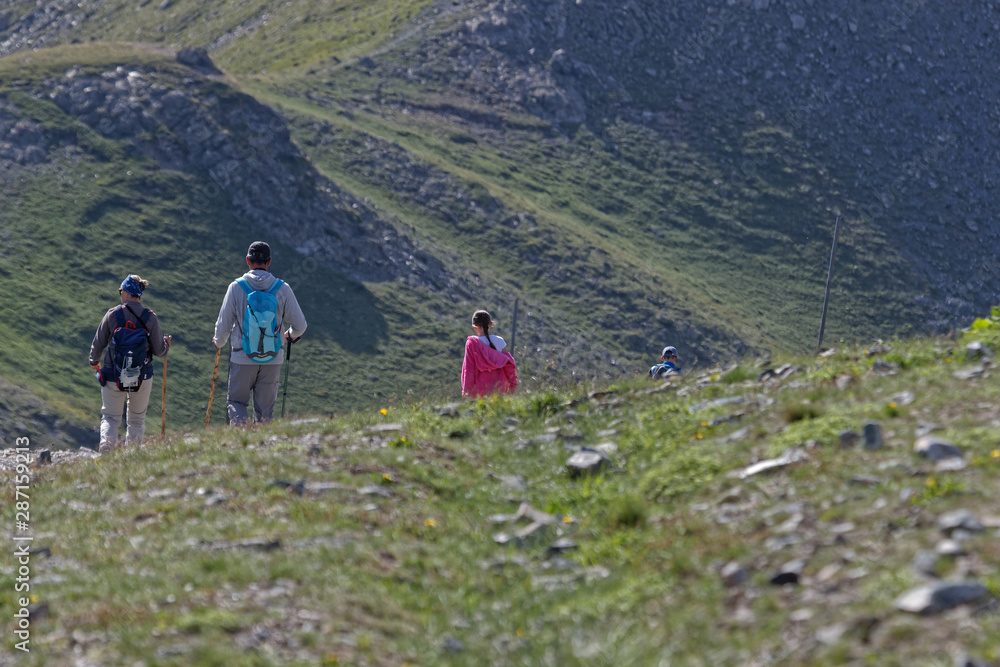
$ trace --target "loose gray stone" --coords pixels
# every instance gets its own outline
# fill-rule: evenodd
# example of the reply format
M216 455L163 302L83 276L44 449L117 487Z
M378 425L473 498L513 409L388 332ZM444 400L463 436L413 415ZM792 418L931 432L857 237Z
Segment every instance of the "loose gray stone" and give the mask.
M928 435L934 431L940 430L944 429L941 425L928 422L918 422L918 425L915 431L915 436L919 438L923 436Z
M846 633L849 628L847 624L841 623L822 628L817 631L815 637L820 643L828 645L833 645L840 641L841 637Z
M963 459L959 458L947 458L936 463L935 468L935 472L956 472L966 469L968 466L967 462Z
M871 422L864 425L864 448L871 450L881 448L883 443L880 424L876 422Z
M720 576L722 577L724 585L728 587L734 587L743 583L749 578L749 574L747 570L740 565L738 561L732 561L724 565L720 572Z
M775 585L794 584L799 583L800 576L806 565L806 561L802 559L796 559L784 564L770 579L770 583Z
M937 554L926 550L922 550L917 552L912 562L912 566L915 571L923 576L933 579L938 579L937 566Z
M959 370L952 373L953 377L962 380L969 380L981 377L984 373L987 367L986 362L982 365L969 369Z
M894 402L901 406L905 406L909 405L913 403L915 399L915 395L910 391L904 391L897 394L892 397Z
M279 540L272 540L264 538L249 538L240 540L223 540L205 543L205 542L200 543L206 548L213 551L232 550L243 549L268 552L280 548L281 544Z
M442 644L443 650L450 652L460 652L465 650L465 646L463 642L458 639L451 636L448 636L443 639Z
M725 397L693 405L688 408L689 414L692 414L715 407L719 407L727 405L744 403L747 400L741 396L735 396L731 397Z
M554 531L554 527L550 524L537 522L533 522L513 532L502 532L493 536L493 540L499 545L513 544L519 547L523 547L538 541Z
M577 477L587 475L594 475L606 468L610 462L606 455L601 452L586 448L582 448L571 456L566 465L569 470L571 477Z
M613 442L605 442L594 446L593 449L607 456L609 456L617 452L617 445Z
M951 539L946 539L939 542L935 545L935 551L938 555L951 557L955 557L966 554L966 551L958 541Z
M969 343L966 347L966 359L992 359L993 355L992 351L980 341L975 341Z
M374 484L364 486L358 489L358 493L364 496L375 495L387 498L391 498L393 495L391 491L383 486Z
M966 654L955 655L954 663L955 667L991 667L991 663L976 657L970 656Z
M369 426L363 429L362 433L366 435L391 433L401 431L404 425L397 423L383 423Z
M573 540L569 538L559 538L548 547L547 552L550 554L558 554L579 548L578 547L577 543Z
M745 479L756 474L792 464L807 458L806 454L801 449L795 448L791 448L784 453L780 457L759 462L746 467L738 472L739 479Z
M438 408L438 414L442 417L446 417L457 418L459 415L458 409L461 405L458 403L450 403L439 407Z
M953 511L947 512L939 516L937 523L939 530L946 535L950 535L955 531L960 529L971 532L981 532L985 530L984 526L977 516L967 509L959 509Z
M925 435L918 438L914 445L914 451L921 456L929 459L933 461L939 461L948 458L961 458L965 456L961 449L949 442L931 435Z
M895 602L895 607L900 611L923 615L930 615L940 613L965 604L973 603L982 599L989 595L988 588L977 582L938 582L913 589L901 595Z
M851 430L840 432L839 439L841 448L849 449L855 447L858 443L861 437L861 433Z
M501 484L506 488L516 491L520 491L522 492L527 490L528 486L526 479L520 475L500 476Z

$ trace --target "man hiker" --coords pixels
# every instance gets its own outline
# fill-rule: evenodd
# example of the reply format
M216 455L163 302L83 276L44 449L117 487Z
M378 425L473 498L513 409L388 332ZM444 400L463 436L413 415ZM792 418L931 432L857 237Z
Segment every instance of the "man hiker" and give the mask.
M228 384L227 407L228 420L231 425L242 426L247 423L249 401L253 394L253 415L255 423L271 421L278 391L281 367L284 355L282 344L289 345L304 334L307 323L291 287L267 271L271 261L270 246L258 240L250 245L246 258L249 271L229 285L215 327L213 343L218 350L232 337Z
M652 379L660 379L672 375L678 375L682 373L681 369L677 366L678 356L675 346L667 346L662 350L661 357L661 363L657 364L650 368L649 375Z

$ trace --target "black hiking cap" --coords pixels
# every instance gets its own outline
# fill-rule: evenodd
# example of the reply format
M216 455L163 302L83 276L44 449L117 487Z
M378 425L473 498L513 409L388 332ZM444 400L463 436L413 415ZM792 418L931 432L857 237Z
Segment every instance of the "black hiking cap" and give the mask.
M661 357L672 356L677 356L677 351L675 347L671 346L667 346L662 350Z
M265 263L271 259L271 254L269 245L265 242L257 241L250 245L247 253L247 257L251 262L258 263Z

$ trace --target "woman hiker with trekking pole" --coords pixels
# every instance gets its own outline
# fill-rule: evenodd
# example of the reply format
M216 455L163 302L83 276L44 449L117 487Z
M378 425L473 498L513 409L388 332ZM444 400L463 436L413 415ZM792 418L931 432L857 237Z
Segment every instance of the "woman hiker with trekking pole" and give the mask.
M172 337L163 335L156 313L142 306L140 299L149 282L131 273L120 283L119 294L122 303L106 312L95 334L89 356L89 363L101 385L102 402L99 452L106 452L120 447L118 432L127 403L126 433L123 445L130 447L141 445L144 438L146 413L152 388L153 368L153 356L166 357Z

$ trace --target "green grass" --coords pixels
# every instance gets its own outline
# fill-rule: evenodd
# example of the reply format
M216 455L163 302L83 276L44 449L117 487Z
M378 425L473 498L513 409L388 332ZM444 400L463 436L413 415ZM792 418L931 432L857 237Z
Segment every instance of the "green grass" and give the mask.
M426 79L402 76L415 44L463 19L461 7L428 12L429 2L292 2L275 8L258 2L209 5L180 0L167 7L100 2L88 19L59 39L81 41L0 58L0 94L27 117L71 137L83 152L42 168L24 169L8 189L13 203L4 221L15 251L0 258L3 286L30 282L2 306L4 314L27 311L30 302L52 300L52 350L40 351L27 331L15 335L0 357L8 363L4 377L36 394L78 423L95 422L97 391L78 360L91 335L84 324L113 302L114 284L126 270L146 275L155 283L147 298L175 337L171 426L197 424L207 399L212 352L207 342L221 290L240 271L243 248L266 231L248 228L216 201L191 207L198 175L169 173L137 157L131 147L88 129L33 92L48 78L75 68L97 73L118 65L141 68L173 88L192 72L173 61L168 46L217 44L212 55L227 75L216 81L200 81L203 102L217 95L227 104L239 104L238 89L281 111L308 160L339 187L374 204L380 215L447 265L450 284L465 287L459 295L446 285L433 292L398 282L362 285L313 264L290 248L282 248L274 269L300 292L311 327L294 370L293 411L327 413L419 395L456 396L461 342L469 312L485 305L508 327L515 298L522 306L518 335L522 380L535 387L576 380L604 381L646 369L666 341L680 345L687 368L744 352L801 352L813 346L834 209L830 199L842 180L788 133L760 121L711 140L671 140L628 122L611 120L599 127L555 128L517 108L491 108L451 85L441 62L428 63ZM911 282L906 269L878 229L850 220L841 235L827 339L859 340L909 331L923 315L899 297ZM83 275L87 284L48 296L40 270L56 282ZM368 53L386 65L374 74L355 60ZM421 195L424 173L443 186L436 196ZM753 163L753 172L734 177L734 165ZM116 38L155 46L106 43Z
M236 219L219 198L198 198L198 175L167 171L62 113L52 102L36 99L16 88L5 92L6 100L51 132L69 137L80 150L45 165L21 169L5 186L5 251L0 258L0 281L6 294L0 313L18 322L30 312L29 325L13 329L1 354L6 378L41 397L58 414L80 424L96 424L100 403L97 385L85 357L103 312L117 303L117 285L126 273L135 272L152 281L143 303L157 312L165 332L175 336L168 369L168 405L170 426L201 423L208 398L214 355L211 339L217 311L228 282L246 270L242 258L250 241L270 235ZM331 413L371 403L389 404L413 389L432 395L457 395L462 331L454 334L457 324L441 321L435 297L403 285L365 286L271 239L275 250L274 272L292 284L312 328L295 349L290 372L289 405L291 413ZM227 362L222 360L214 413L217 423L223 421ZM159 378L149 414L160 413ZM60 55L46 52L49 66L64 65ZM176 73L168 66L159 72L166 83ZM453 366L451 375L436 375L448 364ZM224 86L213 91L221 97L228 93Z
M294 424L283 421L254 431L211 429L81 463L33 469L30 496L36 546L52 553L33 557L33 595L51 611L32 625L32 652L22 663L59 665L76 659L64 637L77 636L84 657L108 663L210 664L649 664L669 657L672 664L742 664L754 656L779 656L784 664L836 665L848 660L903 666L940 653L940 641L966 624L963 649L994 659L1000 651L997 615L910 618L892 610L894 597L920 582L909 564L918 550L934 546L936 515L961 506L984 516L994 514L1000 441L993 433L998 391L993 380L957 380L949 352L956 340L893 340L894 352L928 360L894 375L864 374L849 391L832 387L828 379L865 362L864 348L848 346L828 358L787 358L803 370L782 381L713 383L722 372L686 377L664 392L648 393L649 381L624 381L589 400L582 389L464 402L454 418L423 402ZM926 420L942 425L942 435L965 448L970 466L962 472L936 473L910 451L916 427ZM539 436L576 434L582 444L616 442L615 469L594 478L571 479L563 467L569 451ZM519 547L497 545L492 538L505 527L487 518L513 512L522 500L557 517L546 536ZM781 588L766 583L774 569L801 552L799 547L770 548L768 541L795 511L806 518L792 533L803 536L810 552L803 585ZM806 446L806 461L740 482L728 474L782 447ZM836 433L879 419L887 445L878 451L840 449ZM799 639L837 623L853 623L871 616L880 621L866 644L850 632L829 646ZM997 586L997 541L985 533L967 542L979 563L975 577ZM717 568L734 559L749 571L747 582L724 587ZM788 423L784 407L808 397L822 416ZM0 576L0 614L14 613L12 569ZM545 553L561 533L579 545L559 559ZM905 388L915 397L888 418L881 407ZM832 585L839 602L827 605L815 592ZM369 426L392 422L402 429L372 436ZM826 585L814 579L823 568L841 566ZM708 401L735 396L744 403L705 408ZM876 474L876 486L851 484L853 477ZM843 540L832 540L833 527L853 523ZM525 478L525 491L502 481L513 474ZM957 565L946 558L938 566L947 578ZM302 496L285 488L298 479L306 483ZM13 485L4 486L6 507L13 507ZM739 605L752 612L752 620L736 620ZM811 608L813 616L792 621L791 613ZM392 495L361 495L371 485Z

